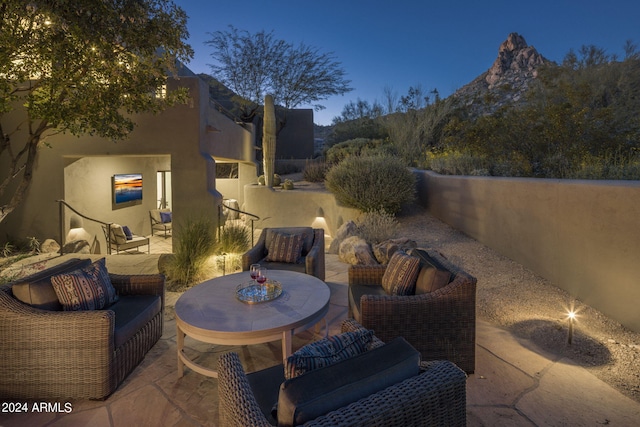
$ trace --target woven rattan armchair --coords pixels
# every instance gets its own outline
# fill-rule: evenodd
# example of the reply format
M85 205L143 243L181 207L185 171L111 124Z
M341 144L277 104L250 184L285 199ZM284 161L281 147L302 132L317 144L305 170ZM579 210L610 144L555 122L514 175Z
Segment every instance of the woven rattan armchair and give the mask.
M261 233L257 243L242 256L242 267L243 271L248 271L251 265L257 263L266 268L293 271L304 273L315 276L321 280L325 280L325 262L324 229L313 229L310 227L285 227L283 228L264 228ZM269 262L264 258L267 256L270 240L274 232L279 232L287 234L302 234L305 236L302 256L297 263Z
M380 288L386 265L369 266L355 265L349 267L349 314L365 327L373 330L382 341L387 342L396 337L402 336L422 354L422 360L448 360L453 362L467 373L473 373L475 369L476 319L476 279L451 263L435 250L424 249L431 257L452 273L452 279L448 285L433 292L419 295L395 296L376 293L360 295L359 312L355 307L354 296L361 292L354 292L350 287L366 285Z
M351 404L307 422L304 426L325 426L329 427L348 426L454 426L466 426L466 376L463 371L449 361L422 362L419 374ZM220 425L232 427L262 426L266 427L271 425L261 410L251 387L251 380L245 373L237 353L225 353L218 360L218 382L220 413ZM343 325L342 331L353 330L353 325L361 326L352 321L346 321Z
M34 308L19 301L12 295L12 284L0 286L0 358L2 365L0 372L0 398L34 399L75 398L103 399L110 395L124 379L140 362L149 350L160 338L163 328L163 309L148 321L127 341L116 347L114 338L115 316L112 310L76 311L50 311ZM110 274L111 281L120 297L144 295L160 296L164 309L165 278L161 275L122 275Z

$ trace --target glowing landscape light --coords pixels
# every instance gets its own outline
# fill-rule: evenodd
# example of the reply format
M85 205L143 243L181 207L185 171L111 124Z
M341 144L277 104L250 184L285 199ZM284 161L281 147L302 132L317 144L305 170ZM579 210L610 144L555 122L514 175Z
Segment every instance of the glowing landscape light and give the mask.
M573 333L574 323L576 319L576 312L572 310L571 309L568 313L569 327L568 340L568 344L571 345L572 343Z

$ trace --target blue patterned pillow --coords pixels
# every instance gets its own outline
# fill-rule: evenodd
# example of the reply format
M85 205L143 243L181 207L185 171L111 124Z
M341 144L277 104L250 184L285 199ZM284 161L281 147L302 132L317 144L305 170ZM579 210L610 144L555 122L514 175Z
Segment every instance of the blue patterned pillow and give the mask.
M94 310L102 309L110 305L118 300L118 296L112 284L105 265L105 259L103 258L86 267L63 274L52 276L51 281L56 294L65 311Z
M371 330L358 330L360 331L347 332L325 338L310 344L306 345L288 357L284 362L284 371L285 379L291 379L312 370L332 365L367 351L375 333Z

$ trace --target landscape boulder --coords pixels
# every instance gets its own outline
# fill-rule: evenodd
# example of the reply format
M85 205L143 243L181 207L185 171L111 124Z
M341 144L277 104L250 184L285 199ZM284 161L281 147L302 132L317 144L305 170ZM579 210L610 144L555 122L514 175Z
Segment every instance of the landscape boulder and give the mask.
M373 253L377 261L381 264L387 264L392 256L396 251L401 250L406 252L411 249L417 247L417 243L411 239L403 238L397 239L390 239L372 246Z
M41 244L40 248L40 252L43 253L55 253L59 252L60 248L60 246L55 240L51 239L47 239Z
M328 253L333 254L338 254L340 245L346 238L356 235L357 227L354 221L347 221L339 227L334 238L331 243L329 248Z
M90 243L86 240L75 240L65 244L63 248L63 253L71 253L90 254Z
M376 265L378 264L372 252L370 245L362 238L355 236L351 236L342 241L339 248L339 259L344 262L354 265Z

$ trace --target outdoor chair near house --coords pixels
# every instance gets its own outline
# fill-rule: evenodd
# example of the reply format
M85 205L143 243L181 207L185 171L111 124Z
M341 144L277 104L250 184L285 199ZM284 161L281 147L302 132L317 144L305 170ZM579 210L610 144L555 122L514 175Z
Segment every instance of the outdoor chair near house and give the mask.
M251 264L257 263L268 269L289 270L313 275L321 280L325 279L324 229L314 229L310 227L287 227L283 228L263 228L258 241L253 248L242 255L242 271L249 271Z
M453 362L467 373L473 373L475 368L476 322L476 278L455 266L436 250L426 249L412 249L409 254L399 253L394 254L388 264L371 266L351 265L348 272L349 288L349 315L366 327L375 331L376 336L386 342L398 336L403 337L421 353L423 360L448 360Z
M127 251L138 248L143 246L147 246L147 253L150 253L150 241L148 237L134 235L126 226L122 226L118 224L113 223L102 227L104 234L110 253L115 250L117 255L121 251Z
M154 232L161 231L165 238L171 236L172 228L172 213L170 209L153 209L149 211L151 229L151 233L153 237Z
M259 426L329 426L334 427L359 425L394 426L466 426L466 375L459 367L448 361L420 362L420 354L405 340L399 337L385 344L351 318L342 323L342 333L304 346L282 364L246 375L237 352L225 353L218 359L218 387L220 411L220 425L232 427Z
M114 392L127 376L141 361L163 334L163 322L165 279L163 275L121 275L108 273L104 258L92 263L90 259L71 259L0 287L0 358L2 365L0 372L0 399L65 399L69 398L104 399Z

